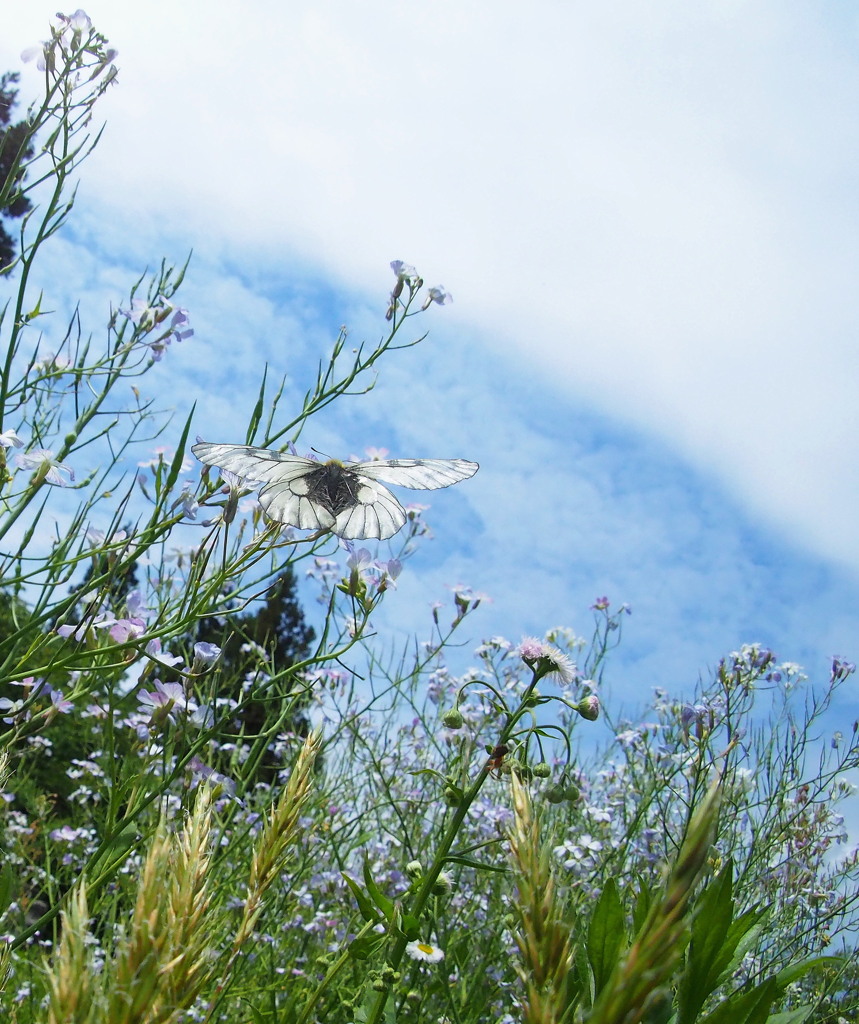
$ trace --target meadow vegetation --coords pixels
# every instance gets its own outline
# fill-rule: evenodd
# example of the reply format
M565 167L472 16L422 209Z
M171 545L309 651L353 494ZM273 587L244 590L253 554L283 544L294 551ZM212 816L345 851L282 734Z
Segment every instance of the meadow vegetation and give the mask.
M30 54L44 71L45 93L12 141L0 207L23 209L16 257L5 270L0 379L0 845L0 1007L15 1024L402 1022L636 1024L793 1024L857 1019L856 911L859 867L841 813L859 757L857 723L830 724L855 667L839 657L820 684L758 644L725 655L712 676L680 699L657 688L636 721L616 720L610 696L610 660L629 610L599 597L587 611L588 637L551 622L542 637L487 638L462 659L481 595L460 587L428 614L425 632L396 655L371 624L381 601L397 601L396 579L429 533L424 508L410 507L407 525L383 550L267 521L249 486L193 462L193 409L167 415L147 389L147 374L177 343L200 344L177 297L186 268L167 265L136 280L96 329L33 287L40 253L72 214L78 170L99 139L94 107L116 77L113 51L80 10L57 21L49 41ZM263 378L241 442L267 448L294 446L312 418L336 401L367 391L390 356L424 340L423 319L448 296L397 260L393 292L380 306L381 341L354 349L343 331L305 376L302 407L286 407L283 388ZM314 633L295 599L297 575L313 581L326 614Z

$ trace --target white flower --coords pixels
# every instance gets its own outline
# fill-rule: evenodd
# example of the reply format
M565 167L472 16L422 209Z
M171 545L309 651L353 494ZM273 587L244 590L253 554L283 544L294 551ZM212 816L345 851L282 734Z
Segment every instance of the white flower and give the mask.
M407 944L405 951L412 959L430 963L437 963L444 959L444 952L439 948L427 943L414 941Z
M67 473L70 481L74 481L74 471L66 465L55 461L52 450L40 449L34 449L27 453L16 455L14 461L19 468L36 470L37 478L58 486L66 487L68 482L60 474Z
M8 448L13 446L17 448L23 447L24 443L13 428L10 428L0 434L0 447Z

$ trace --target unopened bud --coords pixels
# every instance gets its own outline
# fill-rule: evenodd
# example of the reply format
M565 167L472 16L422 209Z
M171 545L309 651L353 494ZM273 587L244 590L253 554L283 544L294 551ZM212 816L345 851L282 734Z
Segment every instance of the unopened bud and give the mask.
M442 723L447 729L456 730L462 728L464 721L464 717L457 707L444 712L442 716Z
M597 695L590 695L578 703L575 708L579 715L589 721L594 721L598 719L600 711L600 704Z

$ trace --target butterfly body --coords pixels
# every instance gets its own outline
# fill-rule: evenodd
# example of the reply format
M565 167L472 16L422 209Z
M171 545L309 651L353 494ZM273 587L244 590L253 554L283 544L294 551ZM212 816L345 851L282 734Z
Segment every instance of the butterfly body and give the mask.
M345 539L390 538L406 523L407 514L396 498L381 482L419 489L441 489L471 476L479 469L476 463L463 460L392 459L353 463L332 460L322 463L296 455L253 447L199 442L190 449L201 462L231 472L245 481L262 484L259 494L260 504L268 517L284 524L312 530L328 530Z

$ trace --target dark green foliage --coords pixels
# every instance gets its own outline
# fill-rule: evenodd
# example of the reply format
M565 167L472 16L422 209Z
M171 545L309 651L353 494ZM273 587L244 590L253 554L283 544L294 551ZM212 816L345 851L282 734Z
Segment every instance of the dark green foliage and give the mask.
M0 208L0 216L7 218L21 218L31 210L31 204L28 198L21 193L20 186L27 174L21 166L33 156L32 144L24 144L29 130L26 120L12 125L13 111L17 101L18 90L13 86L19 79L18 73L6 72L0 78L0 194L6 191L4 185L10 177L7 201ZM16 256L16 244L7 229L0 222L0 273L4 272L13 262Z
M195 643L206 642L218 645L222 652L217 664L217 690L213 697L232 700L244 704L233 722L234 734L220 734L219 741L254 743L258 740L259 752L257 757L260 768L280 766L266 748L276 734L286 732L307 735L308 721L301 711L304 700L285 699L285 695L295 690L292 668L308 658L315 633L307 624L296 596L296 580L294 570L288 564L268 590L263 600L240 611L201 619L193 635L184 639L190 653ZM244 701L246 689L258 687L265 683L265 698ZM269 773L263 771L260 778L266 778Z

